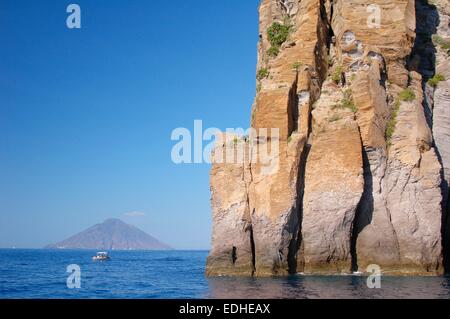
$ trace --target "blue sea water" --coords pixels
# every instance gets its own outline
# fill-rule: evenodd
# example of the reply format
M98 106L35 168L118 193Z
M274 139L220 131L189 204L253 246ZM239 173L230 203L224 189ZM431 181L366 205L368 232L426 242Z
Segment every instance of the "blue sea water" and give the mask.
M381 289L369 289L366 284L367 278L359 276L294 276L287 278L205 278L204 269L207 255L207 251L169 251L161 252L115 251L110 253L112 260L108 262L92 262L94 251L60 250L28 250L2 249L0 253L0 298L6 299L31 298L45 299L98 298L174 299L197 298L294 298L298 299L311 298L450 298L450 277L382 277ZM81 289L71 289L67 288L67 265L78 264L81 270Z

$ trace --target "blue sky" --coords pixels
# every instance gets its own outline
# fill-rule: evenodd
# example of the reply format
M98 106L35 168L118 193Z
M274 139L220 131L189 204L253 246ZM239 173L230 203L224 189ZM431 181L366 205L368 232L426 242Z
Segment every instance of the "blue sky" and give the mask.
M255 92L256 47L258 36L257 0L204 0L184 1L127 0L51 1L1 0L0 8L0 247L21 247L38 248L66 237L108 218L121 218L179 249L209 249L211 222L208 165L174 165L171 160L171 149L175 143L170 139L172 130L178 127L193 129L194 120L202 119L204 127L248 127L251 105ZM66 6L75 2L81 6L82 29L78 30L66 28ZM142 212L146 214L128 214L130 212Z

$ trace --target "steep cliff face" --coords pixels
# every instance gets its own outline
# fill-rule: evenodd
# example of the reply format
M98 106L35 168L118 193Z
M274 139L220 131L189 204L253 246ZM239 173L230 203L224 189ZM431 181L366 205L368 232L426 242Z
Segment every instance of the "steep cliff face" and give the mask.
M443 169L441 172L441 184L443 200L442 207L444 212L443 219L444 248L445 266L447 272L450 272L450 262L449 258L450 252L450 220L449 216L450 212L449 194L450 174L450 2L443 0L435 1L435 6L426 8L423 8L422 14L428 17L428 23L423 26L425 34L432 34L432 37L427 39L427 57L420 65L421 72L433 77L436 81L427 83L426 88L426 95L429 109L431 113L432 121L432 129L438 157Z
M243 164L213 164L211 179L213 211L213 246L206 269L209 275L285 275L289 273L329 274L365 271L369 264L378 264L384 273L399 274L439 274L443 272L443 235L447 226L447 205L450 162L449 130L450 126L448 47L448 1L442 1L430 6L426 1L402 0L262 0L260 6L260 39L258 47L257 95L252 111L252 126L257 133L243 140L247 156ZM249 160L261 156L259 147L255 152L249 145L260 145L279 150L265 162ZM222 152L230 136L218 142L217 152ZM274 128L280 132L276 137L266 131ZM436 61L430 61L430 50L436 53ZM234 150L240 137L233 136Z
M349 109L343 109L330 107L342 99L343 94L339 88L335 88L335 95L338 99L333 101L325 93L316 104L313 113L312 147L307 160L305 178L305 191L303 200L302 239L300 254L300 264L297 270L306 273L346 272L351 268L351 231L357 207L364 189L363 166L360 135L354 113Z
M256 275L288 274L289 268L289 259L292 254L292 246L297 237L299 224L298 207L299 200L298 193L299 176L304 173L299 170L303 154L308 148L306 144L309 132L311 106L318 97L321 83L326 74L327 34L327 18L320 14L323 7L320 1L305 0L300 2L296 1L262 1L260 8L260 27L261 39L259 47L259 70L268 70L269 76L260 80L260 88L253 111L252 127L258 130L265 128L279 128L279 154L276 168L268 172L260 162L252 166L252 179L249 190L250 208L254 234ZM278 54L271 52L278 47L273 38L277 38L279 34L271 35L267 30L275 30L277 25L282 30L287 30L288 36L280 46Z
M254 271L254 266L252 240L252 226L250 217L247 187L250 180L250 168L246 161L238 161L234 164L227 164L225 160L227 156L227 152L234 157L238 157L237 150L237 144L246 142L235 136L228 136L224 134L217 139L212 159L223 163L217 163L213 166L211 175L212 208L214 217L213 234L213 244L206 271L208 276L215 276L223 274L244 275L252 275ZM220 155L223 160L216 160Z

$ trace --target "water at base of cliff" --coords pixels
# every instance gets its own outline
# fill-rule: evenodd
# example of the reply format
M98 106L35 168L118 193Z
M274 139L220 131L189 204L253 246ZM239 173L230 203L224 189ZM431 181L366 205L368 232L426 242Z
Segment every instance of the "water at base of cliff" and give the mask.
M206 251L164 251L159 252L125 251L110 251L111 261L102 263L93 262L92 257L96 251L32 250L9 249L0 251L0 298L31 298L48 299L99 298L167 299L216 298L260 298L311 299L330 298L334 299L375 298L441 298L450 299L450 277L381 277L381 289L368 289L367 278L360 276L294 276L287 278L204 278L204 268L207 255ZM75 274L66 272L69 265L78 265L80 270L80 288L69 289L67 283L68 277ZM73 285L77 282L71 277L68 284Z

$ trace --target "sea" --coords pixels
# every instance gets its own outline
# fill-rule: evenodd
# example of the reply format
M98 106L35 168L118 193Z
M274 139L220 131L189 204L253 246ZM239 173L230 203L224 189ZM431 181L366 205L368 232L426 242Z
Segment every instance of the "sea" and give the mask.
M356 299L401 298L450 299L450 277L382 277L379 288L368 288L367 277L354 275L344 276L306 276L298 275L285 278L206 278L204 274L208 251L110 251L111 260L106 262L93 262L92 258L96 252L87 250L39 250L1 249L0 254L0 299L181 299L245 299L249 298L264 299Z

